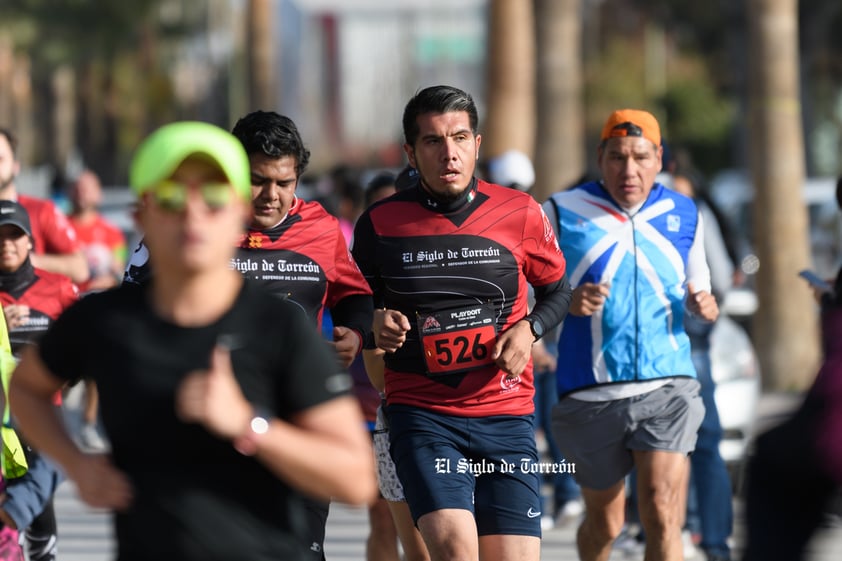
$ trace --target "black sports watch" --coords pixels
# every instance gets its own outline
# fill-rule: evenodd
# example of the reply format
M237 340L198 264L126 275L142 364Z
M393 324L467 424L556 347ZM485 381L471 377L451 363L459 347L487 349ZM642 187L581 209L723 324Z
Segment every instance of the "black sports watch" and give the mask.
M533 335L535 342L542 337L544 333L544 328L540 321L536 318L531 316L526 316L524 319L530 324L530 328Z

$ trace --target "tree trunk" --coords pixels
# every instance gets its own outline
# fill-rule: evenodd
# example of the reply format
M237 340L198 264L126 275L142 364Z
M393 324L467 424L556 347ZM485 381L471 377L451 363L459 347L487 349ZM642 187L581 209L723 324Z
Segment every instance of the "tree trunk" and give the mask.
M757 282L759 305L753 327L755 342L761 363L765 389L776 391L804 390L812 382L819 362L818 329L815 303L807 286L797 275L799 270L811 267L807 215L802 196L805 168L799 85L797 0L750 0L749 5L750 74L749 87L749 127L751 174L755 188L754 231L760 266Z
M62 65L55 70L52 77L52 84L54 104L53 109L53 128L54 132L51 151L55 174L59 185L67 181L68 165L76 148L75 133L77 122L76 76L73 68L69 65Z
M40 144L42 136L37 134L36 115L36 106L32 72L32 63L27 53L19 53L14 57L12 75L10 82L11 104L13 111L12 120L6 126L10 127L16 135L18 142L17 158L24 165L31 165L35 159L36 144Z
M518 150L532 158L535 135L535 45L534 21L532 3L522 0L491 0L489 7L488 42L487 109L484 125L480 127L483 133L482 156L486 161L510 149Z
M583 100L582 39L581 0L534 0L537 40L537 68L536 87L538 115L535 150L536 183L531 192L538 202L543 202L554 192L571 186L585 173L587 158Z
M250 106L249 111L260 109L265 110L271 110L276 106L275 53L274 33L275 29L274 4L273 0L249 0L247 37L249 68L249 86Z
M12 121L13 110L12 99L11 84L14 68L14 57L13 44L11 38L6 35L6 32L0 32L0 123L4 123L7 128Z

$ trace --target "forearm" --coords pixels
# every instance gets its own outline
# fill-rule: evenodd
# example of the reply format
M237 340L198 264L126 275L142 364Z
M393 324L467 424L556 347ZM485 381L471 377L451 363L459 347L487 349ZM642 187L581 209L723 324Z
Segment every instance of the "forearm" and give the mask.
M90 272L84 255L80 252L69 254L31 254L32 266L67 276L75 283L79 284L88 280L90 276Z
M12 412L17 423L18 429L23 436L35 449L49 457L70 472L75 461L81 457L82 453L75 444L66 431L60 412L51 402L51 397L46 398L14 384L14 376L10 389L10 400Z
M346 327L355 331L360 335L362 341L365 341L367 336L371 332L373 304L371 296L366 294L356 294L347 296L339 301L331 310L334 325Z
M536 302L529 315L540 321L545 333L553 329L562 322L570 307L572 296L572 290L566 275L560 280L550 285L534 287Z
M363 359L367 375L373 386L381 393L385 391L385 365L383 357L385 353L382 349L377 348L375 349L363 349Z
M375 474L370 439L365 429L357 402L350 395L331 400L306 411L294 424L278 419L272 419L268 432L257 439L257 450L255 457L285 481L309 495L323 499L334 499L348 504L361 505L373 500L376 490Z

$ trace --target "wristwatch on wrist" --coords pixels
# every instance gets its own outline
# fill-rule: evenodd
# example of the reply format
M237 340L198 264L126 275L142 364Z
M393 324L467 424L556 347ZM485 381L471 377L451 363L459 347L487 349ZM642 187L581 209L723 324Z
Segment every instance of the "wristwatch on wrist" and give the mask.
M233 442L234 448L243 455L250 456L254 455L257 451L258 440L268 432L271 416L269 412L263 408L254 406L252 415L247 429L245 433L235 438Z
M542 337L544 333L544 329L542 323L536 317L526 316L524 319L530 324L530 328L533 335L535 342Z

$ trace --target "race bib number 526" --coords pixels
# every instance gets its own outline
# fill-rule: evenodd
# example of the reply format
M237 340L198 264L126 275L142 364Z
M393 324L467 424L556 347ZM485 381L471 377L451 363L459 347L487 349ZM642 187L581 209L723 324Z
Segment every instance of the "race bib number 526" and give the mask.
M493 307L489 304L478 305L422 314L418 314L418 327L428 373L432 375L450 374L480 368L493 362L491 355L496 339L496 325Z

